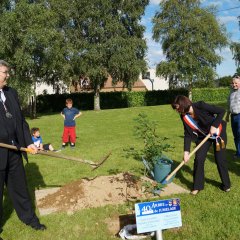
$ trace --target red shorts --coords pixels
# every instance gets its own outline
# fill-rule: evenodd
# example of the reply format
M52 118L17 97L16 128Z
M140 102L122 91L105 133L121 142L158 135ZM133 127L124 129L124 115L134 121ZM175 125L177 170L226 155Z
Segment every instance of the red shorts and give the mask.
M70 139L71 144L72 143L75 143L76 141L76 132L75 128L76 130L75 126L71 127L68 127L64 126L64 129L62 137L62 142L64 143L68 143Z

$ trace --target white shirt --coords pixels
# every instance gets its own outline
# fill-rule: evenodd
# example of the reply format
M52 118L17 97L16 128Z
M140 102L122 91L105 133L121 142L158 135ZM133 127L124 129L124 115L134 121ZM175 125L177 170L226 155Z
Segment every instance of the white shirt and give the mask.
M5 103L6 99L6 98L2 89L0 89L0 96L3 102Z
M229 109L232 114L239 114L240 112L240 89L236 90L233 90L230 95L229 98Z

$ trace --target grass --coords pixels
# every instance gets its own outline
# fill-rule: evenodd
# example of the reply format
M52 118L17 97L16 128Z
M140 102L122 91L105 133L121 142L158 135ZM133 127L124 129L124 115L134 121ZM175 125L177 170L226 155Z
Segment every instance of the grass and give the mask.
M133 146L142 147L142 142L134 138L133 134L134 118L141 112L146 113L150 119L159 121L158 131L163 136L169 137L170 142L174 147L174 151L166 153L177 164L181 162L183 153L183 127L178 115L167 105L148 107L94 111L84 111L82 116L77 121L77 142L74 150L68 148L64 150L64 154L75 156L94 161L98 161L111 150L112 154L102 167L94 171L87 165L61 159L57 159L39 155L29 157L29 164L25 164L30 194L34 203L34 189L39 188L45 188L63 185L79 178L113 174L120 172L129 171L137 175L141 175L144 169L142 163L130 157L125 156L123 149ZM235 153L230 123L227 128L228 136L227 154L229 162L229 169L232 185L231 192L225 193L218 189L220 181L212 151L208 155L205 166L205 189L196 196L181 194L169 197L179 197L181 201L181 209L183 225L180 229L171 229L163 231L163 238L170 240L219 240L224 239L235 240L239 239L240 232L238 224L240 220L240 210L239 206L240 188L238 187L240 171L240 162L234 161L231 156ZM18 219L10 201L6 195L4 202L4 230L1 236L6 240L14 239L21 240L44 240L48 239L55 240L65 239L70 240L106 240L117 239L108 231L105 219L122 214L126 214L132 211L134 207L133 203L115 206L109 206L93 209L85 209L72 215L65 213L58 213L40 217L42 223L47 224L47 231L37 232L24 225ZM61 138L63 127L63 120L59 114L44 115L34 120L28 120L30 127L39 127L45 144L49 142L56 148L61 147ZM193 159L178 172L173 182L191 190Z

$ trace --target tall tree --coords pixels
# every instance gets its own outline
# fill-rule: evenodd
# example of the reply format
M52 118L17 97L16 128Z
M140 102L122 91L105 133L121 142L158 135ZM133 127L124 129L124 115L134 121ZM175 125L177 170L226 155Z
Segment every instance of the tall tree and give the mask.
M240 43L238 42L232 42L230 47L232 51L233 55L233 60L234 58L237 67L236 72L239 76L240 72ZM240 16L238 16L239 24L239 29L240 27Z
M72 11L71 15L72 19L71 24L68 25L69 40L73 47L73 52L72 61L75 75L83 75L89 77L95 93L94 110L100 110L100 102L99 93L101 88L110 74L114 82L123 81L126 87L131 89L132 85L138 78L141 71L145 69L146 65L144 58L146 49L146 43L143 37L144 27L140 24L140 20L149 1L147 0L97 0L93 1L85 0L79 1L72 1L71 7Z
M163 51L166 57L166 60L160 62L157 66L157 74L162 75L170 79L170 88L181 87L188 87L190 90L198 80L209 82L213 80L216 74L216 65L222 62L221 56L215 52L228 44L226 30L216 19L213 9L200 8L200 0L162 0L160 3L161 10L157 12L153 20L153 39L157 42L161 42Z
M144 28L140 23L141 17L149 0L97 0L93 1L85 0L78 1L74 0L5 0L0 2L0 57L9 61L14 68L15 72L15 84L24 83L23 92L27 93L27 84L32 85L39 81L44 81L49 83L56 84L61 78L69 83L71 79L77 78L81 75L89 77L95 92L95 109L100 109L99 93L101 88L110 74L114 82L123 81L126 87L131 89L132 85L138 78L140 72L145 69L146 64L144 59L146 48L146 43L143 37Z
M232 42L230 48L233 54L233 58L235 61L237 67L236 72L240 72L240 43L238 42Z
M9 62L14 70L14 75L9 83L20 89L21 97L25 100L35 93L34 88L37 82L45 82L55 84L65 76L67 67L66 55L66 42L62 33L59 29L59 22L58 15L53 12L49 6L47 1L41 0L35 1L17 0L19 1L9 0L10 1L5 0L0 6L1 11L0 18L0 57L3 58Z

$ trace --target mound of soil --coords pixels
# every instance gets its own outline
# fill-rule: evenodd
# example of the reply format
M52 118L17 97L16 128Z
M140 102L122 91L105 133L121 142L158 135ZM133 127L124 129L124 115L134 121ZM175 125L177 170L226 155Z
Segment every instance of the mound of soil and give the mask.
M36 191L36 200L40 215L45 215L53 212L62 211L68 212L70 214L81 209L97 207L113 204L121 204L128 201L134 201L141 199L153 198L154 196L152 192L146 190L153 190L157 183L146 177L139 178L127 172L115 175L107 176L101 176L90 179L88 178L80 179L70 183L60 188L46 189ZM160 191L160 196L168 195L185 192L190 192L172 183Z
M139 178L129 173L120 173L120 174L109 176L101 176L96 178L90 179L86 178L75 181L68 184L60 188L57 188L55 192L48 195L38 200L38 208L48 209L55 209L55 211L73 211L85 208L104 206L110 204L114 204L125 203L123 202L144 198L151 197L152 194L146 192L143 183L146 179ZM155 184L152 180L147 178L150 183L154 185Z

